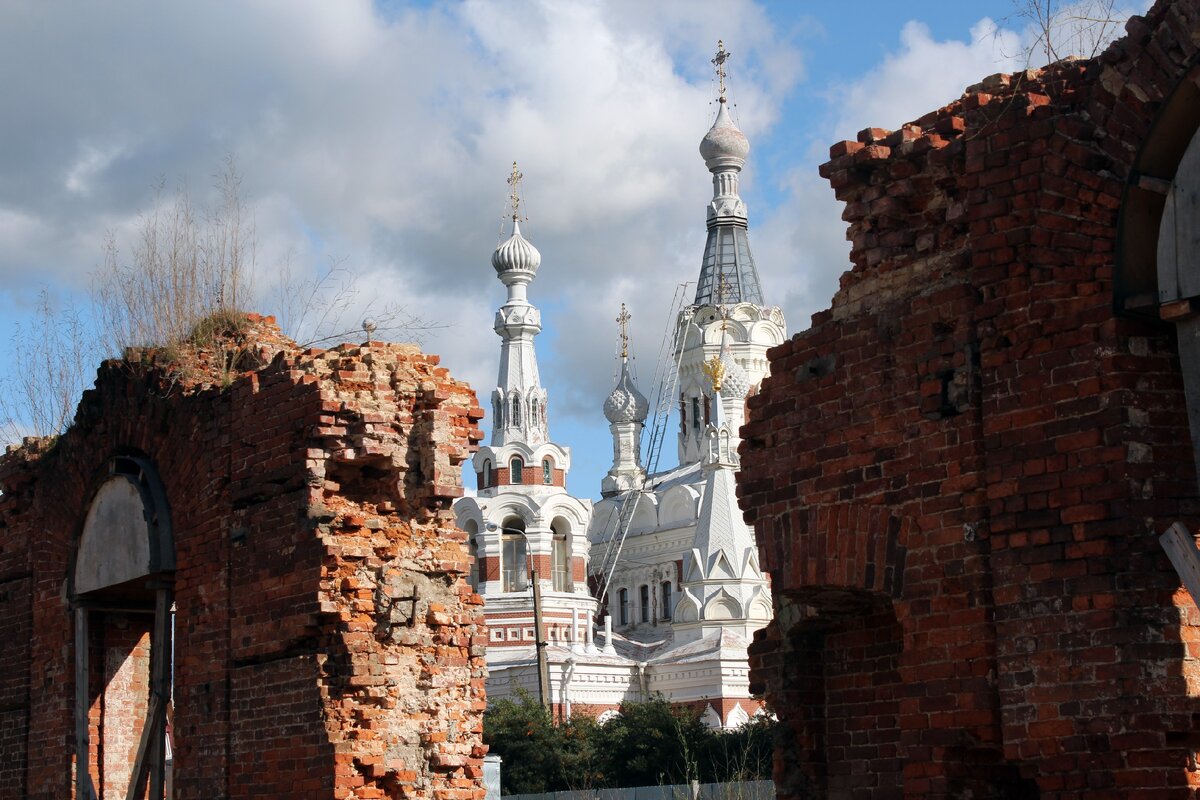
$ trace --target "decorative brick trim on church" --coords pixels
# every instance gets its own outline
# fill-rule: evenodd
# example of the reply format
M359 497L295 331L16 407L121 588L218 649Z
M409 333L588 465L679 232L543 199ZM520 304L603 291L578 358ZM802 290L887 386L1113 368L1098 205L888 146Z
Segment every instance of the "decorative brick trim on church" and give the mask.
M1189 427L1174 331L1116 290L1138 256L1122 237L1137 160L1160 117L1186 144L1197 126L1163 114L1177 88L1195 80L1200 59L1200 1L1158 2L1100 57L984 80L955 102L893 132L871 129L835 146L821 170L845 205L853 263L829 309L815 315L810 329L770 352L772 374L750 403L750 422L743 428L741 501L772 579L777 617L752 646L752 680L788 727L776 756L779 797L1194 798L1200 737L1200 617L1156 538L1171 522L1200 523Z

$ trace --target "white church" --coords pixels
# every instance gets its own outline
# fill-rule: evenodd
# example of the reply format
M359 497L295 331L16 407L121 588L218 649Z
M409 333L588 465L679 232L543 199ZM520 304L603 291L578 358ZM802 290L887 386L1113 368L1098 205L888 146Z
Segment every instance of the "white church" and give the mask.
M697 709L710 727L736 728L761 710L748 691L747 648L755 631L770 621L772 605L768 580L759 567L754 531L743 522L735 491L739 437L747 396L756 392L768 369L765 350L786 340L785 322L780 309L765 302L748 239L748 212L738 193L739 175L749 151L749 142L730 117L724 89L724 47L713 60L721 83L717 117L700 144L700 153L713 177L713 197L707 208L707 236L694 298L679 310L669 364L660 365L661 385L655 409L634 383L623 346L619 380L602 407L613 437L613 465L603 480L598 502L574 496L565 489L571 450L549 437L547 392L540 382L533 338L541 331L540 311L527 298L542 256L520 232L515 168L511 236L497 247L491 262L508 293L493 326L501 341L498 381L491 398L491 441L474 456L477 495L459 499L454 507L459 526L467 532L474 565L471 580L484 599L489 632L487 693L490 699L509 697L521 690L541 699L559 715L583 713L603 718L627 699L640 700L657 693ZM656 464L668 407L678 403L677 467L649 472L642 453Z

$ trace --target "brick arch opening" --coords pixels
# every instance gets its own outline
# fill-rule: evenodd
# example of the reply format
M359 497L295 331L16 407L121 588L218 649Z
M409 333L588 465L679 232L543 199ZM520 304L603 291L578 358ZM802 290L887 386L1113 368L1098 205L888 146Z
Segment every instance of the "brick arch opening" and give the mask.
M168 720L172 701L174 541L170 510L163 484L152 461L139 455L119 455L109 460L95 484L78 534L69 583L74 622L76 798L135 796L159 800L170 797Z
M824 590L812 589L779 597L780 610L770 628L778 643L764 660L760 654L758 675L770 675L765 684L750 689L763 695L791 735L778 737L774 779L782 794L871 800L894 796L902 778L900 714L904 690L899 671L904 636L890 597L879 593L841 588Z
M1126 176L1117 228L1114 279L1114 305L1117 313L1174 325L1186 395L1196 474L1200 478L1200 265L1196 264L1200 253L1200 125L1200 54L1193 54L1190 68L1179 78L1162 103Z
M1200 54L1195 55L1190 70L1177 81L1158 111L1126 176L1117 227L1114 281L1114 301L1117 312L1156 317L1159 300L1159 267L1157 255L1161 219L1181 162L1190 143L1200 127Z

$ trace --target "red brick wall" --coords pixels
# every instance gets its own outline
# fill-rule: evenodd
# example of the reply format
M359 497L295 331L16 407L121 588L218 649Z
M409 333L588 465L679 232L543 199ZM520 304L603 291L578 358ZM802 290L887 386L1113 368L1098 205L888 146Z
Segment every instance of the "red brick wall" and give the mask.
M484 646L481 601L466 585L467 555L448 504L461 493L458 469L478 441L481 413L470 390L413 347L383 344L301 352L257 318L248 345L260 366L235 377L229 389L137 364L108 362L81 404L75 426L55 443L35 442L0 459L0 607L0 631L18 643L0 651L0 797L72 797L74 679L71 614L64 592L75 536L99 474L114 454L140 453L158 469L171 507L176 556L175 798L290 796L482 798Z
M763 564L770 571L778 615L752 647L753 680L792 732L779 746L776 776L781 797L1012 797L1192 797L1200 777L1193 765L1200 748L1200 706L1189 693L1200 672L1184 644L1197 639L1198 617L1155 536L1174 521L1200 522L1178 358L1171 327L1114 315L1115 245L1124 182L1161 101L1197 61L1200 2L1160 3L1099 59L1063 63L1039 72L989 78L958 101L892 133L873 129L834 147L823 172L845 205L854 262L829 310L814 315L812 328L771 351L772 375L749 403L751 420L743 429L742 507L756 527Z
M24 556L29 551L9 546L0 531L0 564L4 565L2 574L7 576L0 584L0 651L0 786L7 787L14 797L23 797L25 793L24 755L28 732L29 659L32 630L31 581Z

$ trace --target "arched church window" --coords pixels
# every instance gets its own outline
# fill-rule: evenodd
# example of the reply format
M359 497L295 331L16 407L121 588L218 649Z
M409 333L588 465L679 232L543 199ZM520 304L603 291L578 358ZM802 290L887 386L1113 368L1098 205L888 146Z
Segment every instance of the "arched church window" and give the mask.
M510 463L510 483L515 484L521 484L525 481L523 479L524 461L519 457L514 457Z
M661 585L662 613L661 615L663 620L670 620L672 616L672 587L670 581L663 581Z
M537 425L540 420L539 407L538 399L535 397L530 400L530 414L529 418L532 425Z
M524 522L519 519L511 519L506 521L502 527L501 544L501 569L502 587L504 592L524 591L527 587L526 575L527 566L525 528Z
M520 398L517 396L513 396L511 403L511 420L510 425L513 427L519 427L521 423L521 411Z
M685 397L681 392L679 399L679 414L680 434L681 436L686 435L687 429L686 408L686 401Z
M623 588L618 592L619 602L619 619L621 625L629 625L629 603L628 590Z
M699 431L701 427L701 419L700 402L699 397L692 397L691 410L691 417L693 430Z
M502 425L502 403L499 396L493 396L493 425Z
M639 590L639 597L640 603L639 618L641 622L650 622L650 594L648 585L642 585Z
M542 469L543 483L546 485L551 485L553 476L553 464L550 458L545 458L542 463Z
M480 488L488 488L493 485L492 464L489 458L483 462L482 476L482 480Z
M552 525L553 534L552 545L552 586L554 591L567 592L573 590L573 584L570 572L570 538L566 525L557 519Z

